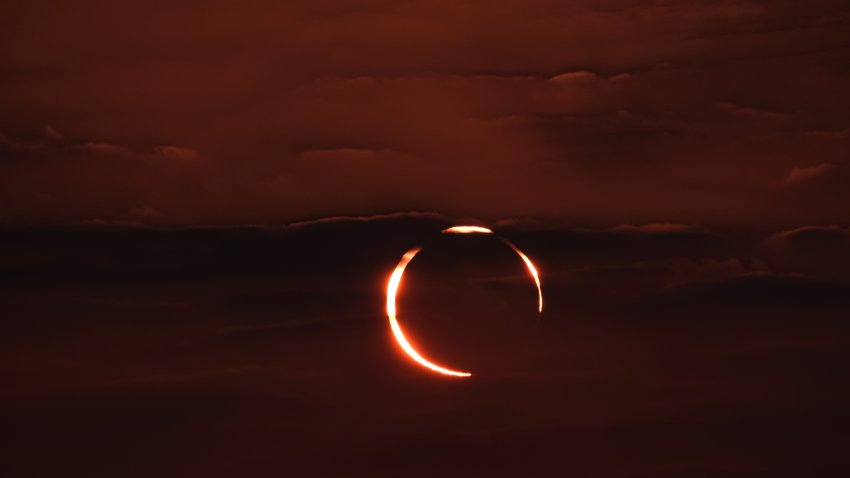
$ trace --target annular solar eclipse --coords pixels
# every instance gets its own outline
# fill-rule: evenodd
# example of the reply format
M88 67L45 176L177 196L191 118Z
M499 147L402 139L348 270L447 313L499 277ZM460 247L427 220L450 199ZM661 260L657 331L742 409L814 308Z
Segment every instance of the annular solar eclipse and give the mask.
M416 246L404 254L390 276L387 288L387 300L386 309L390 327L396 341L403 351L414 361L423 367L440 374L455 377L470 377L473 373L466 371L460 371L436 363L426 358L415 349L407 339L399 323L397 315L396 296L400 287L405 268L422 249ZM538 294L538 313L542 313L543 307L543 300L541 284L537 269L529 257L511 242L506 239L499 237L499 239L514 251L521 258L536 286ZM478 226L455 226L440 231L445 234L494 234L492 230Z

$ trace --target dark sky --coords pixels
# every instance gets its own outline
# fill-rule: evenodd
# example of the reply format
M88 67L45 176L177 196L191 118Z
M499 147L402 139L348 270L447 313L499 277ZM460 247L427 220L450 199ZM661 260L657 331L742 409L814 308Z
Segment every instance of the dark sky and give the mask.
M0 5L0 221L14 224L95 220L174 224L279 222L333 215L422 210L493 219L527 217L595 223L644 222L759 223L787 227L848 221L850 129L845 107L850 101L850 14L845 1L691 2L602 1L372 2L184 1L3 1Z
M270 1L0 0L0 473L0 477L479 477L674 478L850 477L850 321L850 5L845 1ZM389 274L406 250L427 245L410 265L398 300L400 321L425 356L475 374L460 381L429 373L403 355L388 328L384 295ZM440 235L440 229L459 224L486 225L527 252L540 269L546 308L538 316L536 290L516 256L493 236Z
M517 258L491 238L440 235L437 231L454 220L434 215L397 215L367 220L328 220L291 226L159 228L98 225L7 228L0 235L0 378L0 416L5 442L0 448L3 477L142 477L339 477L677 477L846 477L850 394L846 373L850 357L850 232L837 227L805 228L766 236L686 226L536 229L501 226L499 232L525 249L541 270L546 303L542 317L536 314L536 292ZM470 379L451 379L428 372L407 360L393 341L383 310L386 278L405 249L418 244L427 246L409 266L399 301L400 320L424 355L475 373Z

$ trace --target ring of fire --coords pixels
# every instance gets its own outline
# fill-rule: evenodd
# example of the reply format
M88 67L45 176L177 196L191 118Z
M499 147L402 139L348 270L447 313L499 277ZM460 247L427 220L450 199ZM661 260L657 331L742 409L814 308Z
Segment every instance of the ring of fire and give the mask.
M405 268L422 248L416 247L405 253L390 276L387 288L387 300L386 309L391 329L395 339L400 347L409 357L420 365L434 372L453 377L469 377L473 374L469 372L454 370L437 364L425 358L410 344L402 330L397 318L396 298ZM538 294L538 312L542 314L543 306L543 300L541 284L537 270L531 259L511 242L500 237L500 240L517 253L524 263L536 285ZM454 226L440 232L451 234L493 234L492 230L478 226Z

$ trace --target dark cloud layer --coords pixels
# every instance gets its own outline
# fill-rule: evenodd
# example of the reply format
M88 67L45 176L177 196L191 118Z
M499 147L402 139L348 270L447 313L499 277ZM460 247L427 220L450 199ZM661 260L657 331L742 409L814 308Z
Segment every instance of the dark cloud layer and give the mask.
M157 211L145 221L174 224L276 221L339 214L359 214L416 209L500 219L508 217L566 218L591 223L667 221L724 223L761 222L784 228L811 222L847 222L846 210L834 199L850 188L841 175L808 190L801 182L842 171L850 151L844 106L848 101L848 11L844 2L824 0L813 2L549 2L286 2L122 2L54 1L42 2L4 1L0 23L0 188L3 222L30 223L92 219L129 220L140 210Z
M505 225L498 231L525 249L541 269L547 302L542 318L534 314L536 295L517 258L492 238L439 235L439 229L456 221L441 215L412 213L373 217L337 217L282 226L222 227L159 227L95 223L3 229L0 238L0 305L2 309L0 417L11 439L2 449L8 476L435 476L723 476L846 475L843 435L850 417L850 392L844 379L848 349L846 264L800 260L827 246L833 254L847 254L846 229L813 227L755 236L680 224L623 225L599 230ZM420 347L447 362L472 366L477 374L471 381L446 380L424 372L402 357L389 336L383 311L383 290L388 273L407 247L429 245L410 267L400 302L404 323Z

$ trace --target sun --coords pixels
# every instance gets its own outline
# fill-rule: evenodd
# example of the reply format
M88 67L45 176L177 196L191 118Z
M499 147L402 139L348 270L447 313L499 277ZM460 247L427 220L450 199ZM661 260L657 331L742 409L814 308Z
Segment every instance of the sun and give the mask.
M397 343L407 356L421 366L434 372L451 377L469 377L473 375L469 372L456 370L436 363L426 358L412 346L406 337L399 323L397 315L396 299L401 285L404 272L407 266L421 249L417 247L409 250L402 257L391 274L387 284L386 301L386 311L392 333ZM542 314L543 306L543 296L538 270L529 257L511 242L502 238L498 238L516 252L526 266L537 287L538 295L538 312ZM443 230L442 233L459 234L493 234L492 230L479 226L455 226Z

